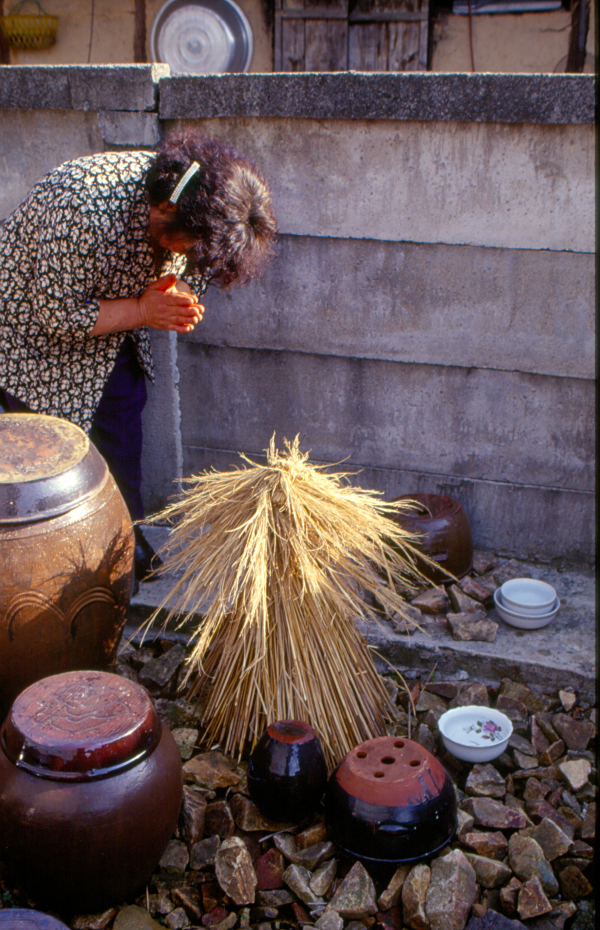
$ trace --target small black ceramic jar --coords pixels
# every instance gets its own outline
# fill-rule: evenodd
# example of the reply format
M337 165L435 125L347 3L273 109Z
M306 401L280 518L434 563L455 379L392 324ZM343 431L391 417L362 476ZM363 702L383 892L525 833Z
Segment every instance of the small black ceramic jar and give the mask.
M248 787L251 798L264 816L278 822L302 822L315 811L321 800L327 783L327 768L323 752L314 729L308 723L292 720L284 720L270 724L251 754L248 770Z
M434 854L451 840L457 824L455 791L450 778L440 762L416 742L401 738L383 737L364 742L351 751L331 775L325 797L325 814L328 833L335 844L354 857L372 862L394 864L421 859Z

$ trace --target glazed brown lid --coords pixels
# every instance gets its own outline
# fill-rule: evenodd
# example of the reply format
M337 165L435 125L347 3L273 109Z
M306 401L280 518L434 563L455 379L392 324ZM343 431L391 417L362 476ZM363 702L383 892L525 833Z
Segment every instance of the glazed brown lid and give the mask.
M139 685L113 674L96 671L75 671L48 677L28 687L15 700L1 732L0 743L7 757L18 767L41 777L72 781L84 781L112 776L138 763L155 749L161 734L161 725L148 695Z
M417 805L437 797L440 793L447 777L445 770L439 761L419 744L411 740L395 737L383 737L364 742L349 752L333 775L345 792L356 799L370 804L394 807Z
M106 463L81 429L68 421L53 417L35 414L11 414L0 417L0 523L18 523L50 518L66 513L100 491L109 476Z

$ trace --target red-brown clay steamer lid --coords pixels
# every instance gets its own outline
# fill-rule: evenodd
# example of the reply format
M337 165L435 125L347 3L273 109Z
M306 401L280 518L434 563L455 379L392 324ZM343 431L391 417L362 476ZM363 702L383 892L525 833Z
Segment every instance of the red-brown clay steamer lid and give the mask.
M65 924L58 920L50 916L34 910L24 909L11 909L5 910L0 910L0 927L3 930L68 930Z
M341 788L352 797L370 804L394 807L419 805L438 795L442 789L446 778L445 770L439 761L419 744L404 738L392 737L383 737L366 741L349 752L338 768L335 776Z
M2 730L0 741L5 754L18 767L38 776L71 781L82 781L114 775L138 763L155 749L161 734L161 725L148 695L139 685L113 674L96 671L75 671L48 677L28 687L15 700Z
M270 724L267 728L268 735L275 740L286 743L301 744L309 742L317 736L312 726L306 722L294 720L281 720Z

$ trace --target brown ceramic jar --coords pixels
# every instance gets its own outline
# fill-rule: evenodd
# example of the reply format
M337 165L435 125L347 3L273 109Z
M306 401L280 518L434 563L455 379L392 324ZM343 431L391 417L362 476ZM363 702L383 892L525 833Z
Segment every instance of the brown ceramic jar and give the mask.
M170 732L162 725L144 688L116 675L95 671L81 671L52 676L30 686L16 699L0 733L0 857L9 870L12 880L30 894L34 901L64 908L66 903L75 911L91 911L122 903L138 891L150 877L175 830L182 797L182 765L179 751Z
M473 545L471 528L469 518L459 501L447 495L424 493L396 497L395 501L415 501L420 505L420 509L405 513L393 515L393 519L405 530L419 535L419 540L412 544L447 571L440 571L429 565L418 565L423 574L433 582L438 583L452 580L446 572L458 578L463 577L471 571L473 556Z
M126 618L132 585L134 540L131 520L124 501L102 457L79 427L57 418L31 414L0 415L0 640L0 720L4 717L17 694L29 684L48 675L72 669L104 668L113 660Z

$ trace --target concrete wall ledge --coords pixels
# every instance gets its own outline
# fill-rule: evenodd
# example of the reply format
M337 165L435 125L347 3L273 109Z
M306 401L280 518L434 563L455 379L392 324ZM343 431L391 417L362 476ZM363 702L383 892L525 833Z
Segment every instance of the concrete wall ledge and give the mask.
M194 76L173 76L160 81L159 115L162 119L242 117L328 119L364 119L381 120L567 124L593 123L595 116L595 80L593 75L513 74L374 73L342 72L338 73L294 73Z
M0 66L0 109L18 109L103 110L147 111L156 109L158 80L170 74L170 66L162 64L146 65L86 65Z
M595 114L594 75L555 74L381 73L341 72L337 73L265 74L171 76L168 64L140 65L86 65L0 66L0 109L154 110L157 104L156 89L159 85L159 114L161 118L272 117L318 119L365 119L510 123L575 124L594 123Z

